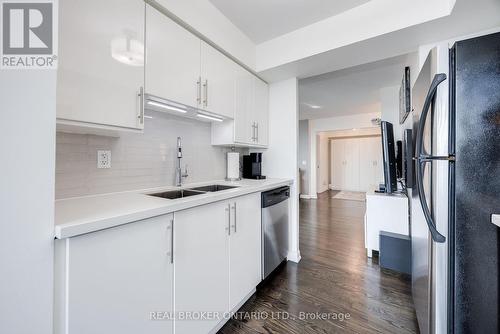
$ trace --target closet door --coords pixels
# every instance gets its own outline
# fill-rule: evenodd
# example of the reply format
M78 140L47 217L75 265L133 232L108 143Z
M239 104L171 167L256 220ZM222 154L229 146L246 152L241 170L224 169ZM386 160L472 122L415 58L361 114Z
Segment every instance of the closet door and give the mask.
M374 165L372 149L372 138L368 137L359 139L360 145L360 154L359 152L360 160L360 168L359 177L360 181L359 183L360 191L367 192L372 185L374 178Z
M363 192L371 191L378 188L381 165L380 162L381 158L381 138L378 136L372 137L360 138L360 191L365 191Z
M345 146L345 152L344 154L346 162L344 166L345 170L345 182L343 190L354 191L359 191L359 183L360 163L359 154L360 142L358 138L352 138L346 139Z
M374 163L373 169L374 167L373 174L373 182L376 186L377 190L380 183L384 182L383 165L383 159L382 146L381 137L379 136L373 138L371 143L372 149L372 158Z
M344 145L345 139L335 139L331 141L331 177L333 189L338 190L342 190L344 182L344 173L345 175L344 168Z

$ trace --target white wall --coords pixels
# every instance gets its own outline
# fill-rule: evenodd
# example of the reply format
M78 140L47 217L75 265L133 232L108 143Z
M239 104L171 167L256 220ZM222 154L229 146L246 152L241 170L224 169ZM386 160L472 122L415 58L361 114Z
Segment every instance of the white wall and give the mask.
M269 94L269 147L266 151L262 167L264 176L275 178L290 178L294 180L294 184L291 186L290 205L290 227L289 250L288 259L295 262L300 261L299 240L298 193L298 168L297 164L298 154L298 82L296 78L271 84Z
M299 190L300 194L309 194L309 176L310 170L309 137L309 120L300 120L299 123L299 142L298 165L300 170L302 171L300 177L300 188Z
M395 141L402 140L403 136L403 130L405 129L405 125L409 124L411 125L412 114L410 113L406 119L404 124L400 124L399 117L399 94L400 86L395 86L391 87L385 87L380 90L381 106L381 120L390 122L393 124L394 138Z
M310 156L311 166L317 163L317 136L319 132L342 130L356 128L367 128L374 127L370 119L379 118L381 113L364 113L362 114L358 114L352 115L318 119L309 120L309 130ZM317 168L310 168L309 187L309 191L307 195L311 198L316 198L317 190L316 180L317 178Z
M52 334L53 284L54 165L55 161L55 103L56 81L55 70L0 70L0 150L2 154L0 190L0 333L25 334Z
M208 38L245 64L254 70L256 59L256 45L226 17L208 0L155 0L160 4L172 12Z

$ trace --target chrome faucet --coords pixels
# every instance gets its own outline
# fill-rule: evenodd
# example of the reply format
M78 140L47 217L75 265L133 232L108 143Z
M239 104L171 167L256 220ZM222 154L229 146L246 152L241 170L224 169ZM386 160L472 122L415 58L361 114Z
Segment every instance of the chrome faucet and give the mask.
M185 169L183 174L181 166L182 152L181 137L177 137L177 158L176 179L176 186L182 186L182 178L184 178L188 177L187 165L185 165Z

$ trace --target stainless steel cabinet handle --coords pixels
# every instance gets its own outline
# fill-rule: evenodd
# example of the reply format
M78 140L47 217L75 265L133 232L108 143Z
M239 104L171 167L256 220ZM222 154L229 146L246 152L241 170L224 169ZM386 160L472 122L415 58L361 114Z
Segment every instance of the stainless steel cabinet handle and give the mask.
M238 232L237 231L237 213L236 202L235 202L232 208L234 211L233 220L234 224L232 226L234 230L234 233Z
M203 85L204 89L204 99L203 104L206 108L208 105L208 79L206 79Z
M257 121L256 124L256 141L259 142L259 125Z
M145 124L144 123L144 116L145 102L144 91L144 87L141 86L140 88L139 95L138 93L140 100L140 107L138 118L141 125Z
M197 104L201 104L201 75L198 79L197 84L196 82L197 86Z
M168 225L167 230L169 230L170 234L170 251L166 254L170 256L170 263L173 263L174 243L174 221L172 218L170 221L169 227Z
M226 228L226 230L228 233L229 236L231 233L231 214L230 212L231 206L229 203L227 207L225 210L227 213L228 211L228 224Z

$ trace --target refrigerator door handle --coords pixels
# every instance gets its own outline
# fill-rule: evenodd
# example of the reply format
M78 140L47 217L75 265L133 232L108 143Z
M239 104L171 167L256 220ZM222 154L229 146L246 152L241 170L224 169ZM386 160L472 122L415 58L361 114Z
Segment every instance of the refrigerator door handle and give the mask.
M424 168L425 163L430 162L433 160L447 160L454 159L454 157L434 157L423 153L423 135L428 112L435 99L435 97L439 84L446 80L446 74L441 73L435 75L427 95L425 101L419 122L417 136L416 140L415 155L417 159L416 164L416 184L418 191L419 198L429 231L434 242L440 243L444 243L446 239L443 235L438 232L428 206L423 184Z

